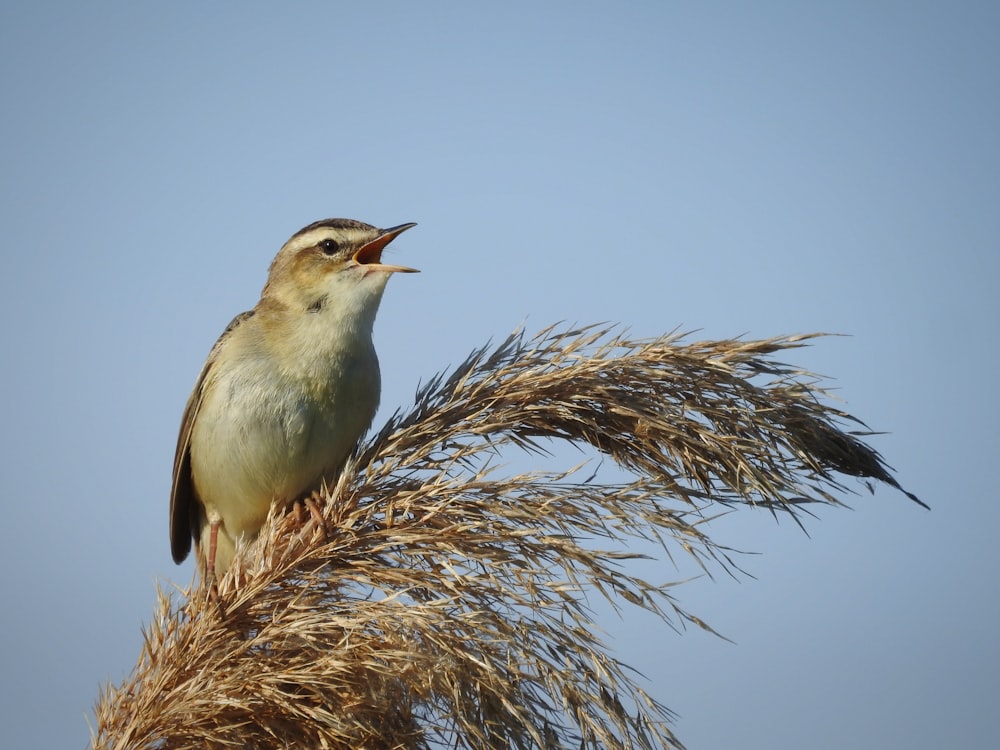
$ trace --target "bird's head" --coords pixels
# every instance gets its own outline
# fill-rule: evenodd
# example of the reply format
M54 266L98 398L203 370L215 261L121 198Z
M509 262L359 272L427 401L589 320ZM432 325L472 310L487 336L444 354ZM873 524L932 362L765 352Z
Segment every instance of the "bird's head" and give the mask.
M348 317L377 307L389 275L399 272L417 272L412 268L382 263L382 251L393 239L416 224L409 223L386 229L380 229L365 223L348 219L326 219L309 225L297 232L285 243L272 262L267 282L262 293L262 299L292 311L321 312L335 310Z

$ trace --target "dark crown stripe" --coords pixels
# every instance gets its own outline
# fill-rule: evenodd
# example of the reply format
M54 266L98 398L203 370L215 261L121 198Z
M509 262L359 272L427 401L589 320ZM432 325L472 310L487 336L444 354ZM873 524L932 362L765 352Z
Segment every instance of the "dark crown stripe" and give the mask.
M324 228L374 230L374 227L366 223L350 219L336 218L331 218L314 222L301 229L293 235L290 239L294 239L313 230Z

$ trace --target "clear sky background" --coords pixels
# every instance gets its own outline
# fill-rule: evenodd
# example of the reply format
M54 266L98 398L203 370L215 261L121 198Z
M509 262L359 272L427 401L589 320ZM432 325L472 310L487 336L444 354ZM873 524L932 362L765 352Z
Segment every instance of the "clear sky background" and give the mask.
M558 321L616 321L645 337L681 327L709 337L827 331L849 334L796 353L795 362L832 376L849 410L886 434L872 439L906 485L934 507L927 513L887 487L846 498L854 510L822 509L805 533L762 512L742 511L711 526L716 540L757 554L740 559L756 579L691 580L675 594L736 644L693 630L680 636L647 617L601 615L618 655L645 673L644 687L680 714L676 732L692 748L997 747L996 701L1000 693L1000 551L995 468L1000 432L996 394L1000 266L1000 11L997 3L456 3L8 3L0 10L2 295L4 416L0 430L2 643L0 746L83 747L100 684L120 681L136 663L157 580L189 583L193 567L171 564L166 530L170 470L182 408L208 349L233 315L254 305L272 255L290 234L315 219L341 215L384 226L420 223L393 245L392 259L424 272L391 280L375 330L384 378L383 412L410 403L416 384L525 321L530 331ZM651 573L668 582L691 574L664 561Z

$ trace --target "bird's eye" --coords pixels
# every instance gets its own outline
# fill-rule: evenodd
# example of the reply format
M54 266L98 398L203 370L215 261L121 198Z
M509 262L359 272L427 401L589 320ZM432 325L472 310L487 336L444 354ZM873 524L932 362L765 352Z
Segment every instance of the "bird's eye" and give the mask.
M335 255L339 250L339 246L337 242L331 239L325 239L320 242L318 246L325 255L330 256Z

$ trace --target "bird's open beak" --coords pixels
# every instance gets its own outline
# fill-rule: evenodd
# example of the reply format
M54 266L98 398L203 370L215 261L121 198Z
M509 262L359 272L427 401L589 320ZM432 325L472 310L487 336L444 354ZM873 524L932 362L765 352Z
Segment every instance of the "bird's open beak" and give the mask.
M419 269L401 266L384 264L381 261L381 255L384 248L397 236L408 229L414 227L416 223L409 223L383 230L381 234L374 240L362 246L353 256L354 260L359 264L367 266L370 270L378 270L388 272L419 272Z

